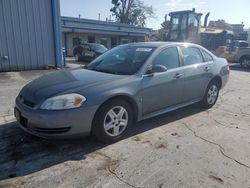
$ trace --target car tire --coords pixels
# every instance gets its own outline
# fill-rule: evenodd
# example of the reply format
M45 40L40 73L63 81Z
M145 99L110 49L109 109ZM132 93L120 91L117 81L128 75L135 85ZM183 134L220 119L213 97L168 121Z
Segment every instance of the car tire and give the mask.
M240 62L240 66L243 68L249 68L250 66L250 57L246 57L242 58Z
M210 82L206 90L205 96L204 97L202 101L202 107L207 108L205 109L209 109L211 108L216 104L219 94L220 89L219 84L216 80L214 80Z
M115 99L113 100L108 102L101 106L99 110L97 112L94 119L93 123L92 132L97 139L105 143L112 143L117 141L123 138L128 132L133 123L133 116L132 109L130 104L124 100L120 99Z

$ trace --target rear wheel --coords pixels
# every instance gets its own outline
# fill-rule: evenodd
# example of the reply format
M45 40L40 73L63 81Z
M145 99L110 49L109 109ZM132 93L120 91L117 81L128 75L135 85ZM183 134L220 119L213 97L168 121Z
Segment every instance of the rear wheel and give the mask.
M249 68L250 66L250 57L245 57L241 59L240 64L242 68Z
M219 94L219 85L217 81L211 81L207 88L206 93L203 99L202 104L203 107L208 109L214 106L217 101Z
M95 136L101 141L107 143L111 143L119 140L126 135L130 127L132 126L133 122L133 115L131 107L126 101L118 99L115 99L103 105L98 111L95 117L92 131Z

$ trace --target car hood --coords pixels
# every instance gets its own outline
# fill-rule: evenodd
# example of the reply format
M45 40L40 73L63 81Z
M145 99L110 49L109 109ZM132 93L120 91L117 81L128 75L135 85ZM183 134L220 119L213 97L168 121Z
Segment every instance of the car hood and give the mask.
M102 84L109 83L110 81L122 79L127 76L109 74L83 69L76 69L74 70L64 70L53 73L50 73L39 78L33 81L28 84L21 90L20 94L21 98L22 98L35 104L39 104L45 100L49 98L60 94L65 93L70 90L71 92L75 90L79 89L79 87L84 88L95 86Z

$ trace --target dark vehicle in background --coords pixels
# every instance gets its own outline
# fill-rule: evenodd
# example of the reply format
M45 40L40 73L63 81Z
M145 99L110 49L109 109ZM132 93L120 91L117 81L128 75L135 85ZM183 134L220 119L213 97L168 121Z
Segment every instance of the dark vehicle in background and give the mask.
M104 53L109 50L104 46L104 45L96 43L83 43L85 44L80 44L76 47L74 48L73 53L74 56L76 61L78 62L83 61L89 61L89 62L93 60L100 55Z

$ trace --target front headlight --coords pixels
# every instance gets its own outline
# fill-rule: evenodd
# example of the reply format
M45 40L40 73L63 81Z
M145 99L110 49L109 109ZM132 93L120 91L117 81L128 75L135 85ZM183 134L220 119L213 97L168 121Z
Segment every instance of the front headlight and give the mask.
M82 105L86 100L87 99L83 96L78 94L71 93L73 94L60 95L60 96L53 97L48 99L41 105L40 109L49 110L61 110L77 108L81 107Z

